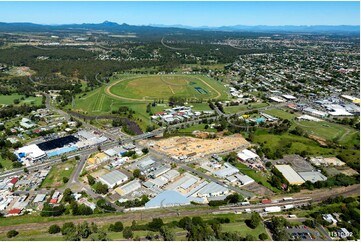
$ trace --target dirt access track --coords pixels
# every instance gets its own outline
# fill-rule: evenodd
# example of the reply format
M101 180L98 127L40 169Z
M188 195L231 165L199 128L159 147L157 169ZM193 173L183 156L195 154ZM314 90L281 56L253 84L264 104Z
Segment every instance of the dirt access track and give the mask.
M136 76L134 77L121 79L121 80L116 81L105 88L105 93L110 96L117 99L129 101L144 102L150 101L152 100L148 100L144 97L141 99L129 98L116 95L111 92L110 89L121 82L125 81L139 77L145 77L143 76ZM192 78L194 78L202 82L207 86L213 90L217 95L214 99L217 99L222 96L220 92L205 81L202 79L198 77L192 76Z

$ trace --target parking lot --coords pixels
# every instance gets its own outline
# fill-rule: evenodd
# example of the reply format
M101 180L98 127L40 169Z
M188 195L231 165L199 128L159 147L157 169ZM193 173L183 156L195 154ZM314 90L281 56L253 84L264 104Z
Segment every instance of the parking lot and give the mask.
M291 240L297 240L308 241L312 240L321 241L320 234L319 232L306 226L302 225L298 226L290 227L286 227L286 232L288 233Z

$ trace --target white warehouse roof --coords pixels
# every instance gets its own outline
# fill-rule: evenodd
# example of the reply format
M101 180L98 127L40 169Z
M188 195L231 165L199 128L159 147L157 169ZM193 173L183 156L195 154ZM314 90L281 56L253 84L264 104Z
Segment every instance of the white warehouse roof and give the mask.
M296 173L296 172L291 166L287 165L275 165L276 169L280 171L287 181L292 185L300 185L304 183L304 181L300 175Z
M134 180L122 186L115 189L116 192L121 195L126 195L141 188L141 182L140 184L139 180Z
M246 149L242 151L237 153L237 157L242 160L245 161L249 160L250 159L255 159L260 157L255 153L247 149Z
M126 175L119 171L118 170L114 170L114 171L108 173L100 177L99 178L100 181L105 184L109 186L107 187L113 187L116 185L118 185L128 180L128 178Z
M203 197L204 196L208 197L213 196L217 196L227 194L229 190L226 188L214 182L212 182L206 185L197 192L198 195Z

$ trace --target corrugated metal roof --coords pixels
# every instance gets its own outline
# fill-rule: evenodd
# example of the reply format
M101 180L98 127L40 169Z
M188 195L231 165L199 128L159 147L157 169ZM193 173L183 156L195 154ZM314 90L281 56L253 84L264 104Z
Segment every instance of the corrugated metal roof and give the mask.
M154 198L152 199L148 202L145 205L146 208L161 207L177 206L182 205L186 205L190 204L190 201L186 197L179 193L175 191L169 190L171 191L165 191L161 193Z

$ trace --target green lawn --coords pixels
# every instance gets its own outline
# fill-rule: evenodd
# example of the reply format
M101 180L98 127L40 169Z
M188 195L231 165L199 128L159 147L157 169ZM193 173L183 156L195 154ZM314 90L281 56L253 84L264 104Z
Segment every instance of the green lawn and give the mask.
M106 93L106 88L109 86L103 86L85 94L83 93L76 96L74 106L69 105L65 108L83 114L92 116L105 115L109 115L113 111L117 110L122 106L126 106L135 111L134 117L140 127L144 131L148 125L155 125L150 120L150 114L146 113L147 104L153 102L152 98L147 101L138 101L126 100L111 96ZM164 99L164 103L169 102L167 97L169 88L168 86L164 94L162 91L165 84L161 81L159 76L146 76L139 78L133 75L119 75L111 78L111 84L122 79L133 78L129 80L122 82L111 88L111 91L120 92L122 96L136 98L143 98L143 94L148 97L157 95L157 99ZM175 76L179 79L171 79L166 81L182 83L186 81L198 83L194 85L175 87L180 89L180 93L189 92L191 95L206 99L215 96L215 91L210 92L207 98L207 94L194 94L195 90L193 86L199 86L203 88L211 89L196 78L200 78L208 83L209 83L221 93L221 98L227 98L227 94L223 85L212 79L204 76ZM211 110L205 100L204 103L188 104L194 106L194 111ZM160 112L169 107L161 104L151 108L152 113ZM154 92L154 81L159 83L157 85L161 84L162 88L158 92ZM129 84L131 87L124 87ZM134 80L135 84L131 81Z
M0 162L3 167L4 168L0 169L1 170L5 170L12 169L12 164L13 162L9 160L5 160L0 157Z
M46 188L49 187L54 188L58 188L63 186L63 177L65 177L69 178L73 172L75 168L76 164L76 160L70 160L53 166L50 171L49 173L41 185L42 188Z
M268 104L266 103L253 103L251 104L246 105L230 106L225 106L224 108L224 112L227 114L239 112L244 111L246 111L250 109L260 108L268 106Z
M256 134L254 136L253 142L264 145L264 147L268 148L272 151L282 148L286 147L286 145L292 145L287 150L287 154L292 154L299 153L303 151L307 152L311 155L329 155L334 153L334 149L321 147L317 142L308 138L294 135L288 133L284 133L280 135L270 134L266 131L261 130L257 130Z
M172 96L176 96L190 98L204 99L217 98L219 99L228 97L225 91L225 87L218 83L214 80L209 78L203 77L184 75L150 75L148 76L136 77L129 79L124 79L121 75L119 78L120 82L110 88L111 93L121 97L143 100L151 100L162 98L167 99ZM199 87L199 91L195 90Z
M266 110L263 112L268 114L279 118L291 120L295 118L298 115L292 114L290 113L280 109L268 109L270 110Z
M222 224L222 231L227 232L239 232L240 235L244 237L245 237L248 235L252 235L257 240L259 240L258 236L262 233L265 233L265 229L263 225L261 224L254 229L249 228L244 221L239 221L241 222L237 222L226 224Z
M4 241L32 241L30 240L39 241L60 241L64 240L63 235L62 237L61 233L55 234L48 234L48 232L46 231L41 231L35 230L37 231L31 230L33 231L22 231L15 237L11 238L7 238L6 234L0 234L0 240Z
M42 97L31 97L25 98L25 95L15 94L11 94L13 95L0 95L0 104L8 105L13 104L14 104L14 100L17 99L20 101L20 104L29 104L29 105L33 103L37 106L41 105L42 99ZM21 98L24 98L24 100L21 100Z
M192 103L188 105L194 106L193 107L192 110L197 111L209 111L212 109L210 108L208 103Z
M347 128L343 125L333 123L329 122L322 122L302 121L295 121L295 124L301 128L309 134L318 136L327 140L332 140L341 137L349 128Z
M213 128L208 127L208 129L205 129L205 125L207 124L198 124L191 126L187 128L181 129L179 129L179 132L192 132L196 130L202 131L213 132L217 132L217 130Z

